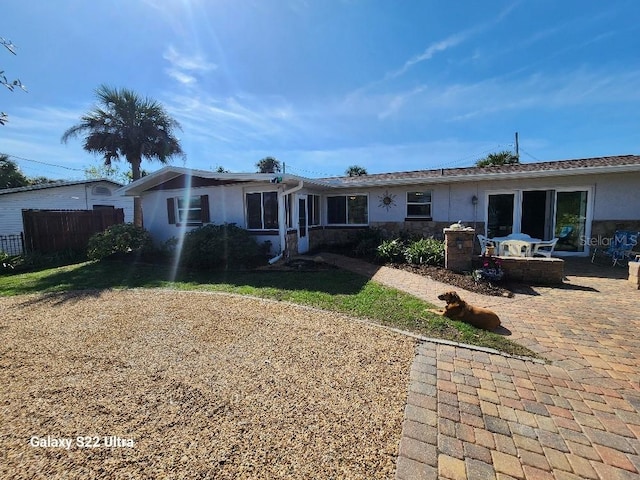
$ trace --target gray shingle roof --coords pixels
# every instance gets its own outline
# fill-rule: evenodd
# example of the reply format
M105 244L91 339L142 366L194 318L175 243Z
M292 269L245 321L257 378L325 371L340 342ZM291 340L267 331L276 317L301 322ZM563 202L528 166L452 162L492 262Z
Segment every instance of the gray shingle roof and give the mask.
M402 181L455 178L461 179L465 177L490 175L495 176L502 174L506 176L515 175L522 173L551 173L556 171L560 174L578 173L582 170L612 167L637 166L640 171L640 155L622 155L620 156L612 156L592 158L516 164L499 166L479 167L450 168L387 173L348 177L335 177L322 179L330 184L353 185L371 183L382 183L386 181L395 182Z
M122 187L122 185L111 180L105 179L98 179L94 180L68 181L58 181L47 183L4 189L0 189L0 195L21 192L38 190L51 188L71 186L85 184L91 184L103 182L108 182L118 187Z

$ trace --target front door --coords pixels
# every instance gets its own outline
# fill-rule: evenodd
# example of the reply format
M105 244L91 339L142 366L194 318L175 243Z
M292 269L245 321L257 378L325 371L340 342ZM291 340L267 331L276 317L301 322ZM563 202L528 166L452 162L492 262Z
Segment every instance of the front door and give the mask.
M298 253L302 254L308 252L309 248L308 226L307 213L307 195L299 195L298 198Z

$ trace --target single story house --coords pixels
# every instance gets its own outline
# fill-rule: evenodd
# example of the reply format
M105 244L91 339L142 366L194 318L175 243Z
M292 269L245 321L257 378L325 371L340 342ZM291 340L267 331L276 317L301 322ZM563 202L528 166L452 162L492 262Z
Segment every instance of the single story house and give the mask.
M142 197L144 223L157 243L161 243L173 237L179 238L185 231L207 223L234 223L252 232L260 242L270 240L273 255L304 253L321 245L343 242L360 230L375 227L392 234L402 231L442 238L442 229L459 220L491 238L519 232L547 240L560 237L555 252L560 255L588 255L590 247L611 237L619 229L640 231L640 155L627 155L595 158L518 164L501 166L441 169L375 174L351 177L308 178L287 174L222 173L174 167L165 167L121 189L122 194Z
M123 208L126 222L133 222L133 199L116 193L123 185L106 179L80 181L61 181L0 190L0 248L10 239L14 239L23 233L22 210L85 210ZM16 242L12 242L12 253L19 253Z

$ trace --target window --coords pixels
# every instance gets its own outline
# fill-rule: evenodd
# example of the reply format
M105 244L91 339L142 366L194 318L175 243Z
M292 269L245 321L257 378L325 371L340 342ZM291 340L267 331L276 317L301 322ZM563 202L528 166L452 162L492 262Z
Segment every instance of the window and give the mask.
M278 207L277 192L256 192L256 193L246 193L246 221L248 229L259 230L278 229Z
M431 215L432 191L413 191L411 192L407 192L407 217L418 218L431 218L432 214Z
M290 229L294 228L293 222L292 195L293 194L290 194L286 196L284 204L285 208L286 228Z
M168 223L178 225L197 226L210 221L209 214L209 208L208 195L200 195L202 196L183 197L167 198Z
M102 186L96 186L92 187L92 195L99 196L112 196L111 191L108 187Z
M366 195L360 194L358 195L332 196L327 196L327 220L328 224L344 225L342 224L362 225L368 223L368 204Z
M308 222L309 226L316 226L321 224L320 207L320 195L308 195L308 201L307 205L308 213Z

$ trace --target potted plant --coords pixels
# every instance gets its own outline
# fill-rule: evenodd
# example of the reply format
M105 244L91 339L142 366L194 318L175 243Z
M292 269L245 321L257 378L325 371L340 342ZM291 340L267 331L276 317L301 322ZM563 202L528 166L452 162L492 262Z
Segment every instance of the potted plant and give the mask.
M484 254L482 257L482 268L474 270L472 274L473 277L476 282L483 281L499 281L504 277L504 272L501 266L501 262L500 258L490 255Z

